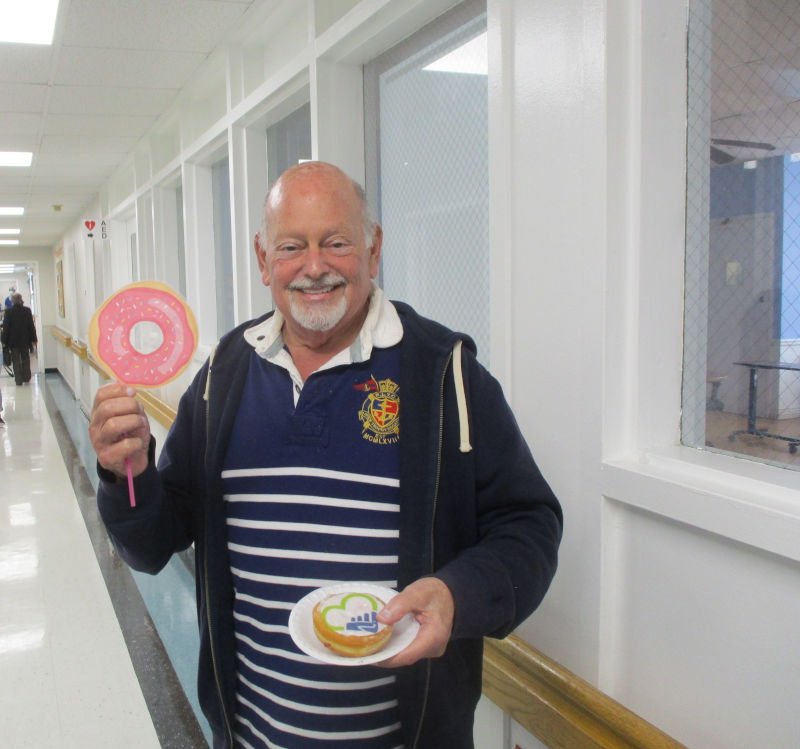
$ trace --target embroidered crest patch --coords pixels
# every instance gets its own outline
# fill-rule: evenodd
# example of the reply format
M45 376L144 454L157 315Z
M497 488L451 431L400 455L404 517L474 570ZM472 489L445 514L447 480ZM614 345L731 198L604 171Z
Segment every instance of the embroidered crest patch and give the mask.
M369 392L357 416L362 424L362 437L374 444L385 445L394 444L399 441L399 411L400 405L399 386L390 379L377 380L373 376L369 381L355 388Z

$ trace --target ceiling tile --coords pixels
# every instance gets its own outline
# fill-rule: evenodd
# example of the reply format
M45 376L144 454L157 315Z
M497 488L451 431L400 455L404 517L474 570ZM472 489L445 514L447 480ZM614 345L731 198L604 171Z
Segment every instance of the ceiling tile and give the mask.
M42 126L43 118L40 114L30 113L11 113L4 111L0 111L0 135L10 134L13 135L30 135L39 132Z
M186 51L208 53L219 43L220 36L234 30L242 15L252 3L248 0L240 2L216 2L212 0L137 0L134 4L128 0L72 0L62 39L63 44L90 47L110 47L138 50Z
M207 56L201 53L164 51L156 52L136 50L64 47L54 79L55 84L82 84L140 88L180 89Z
M31 132L30 130L25 133L3 133L0 128L0 150L21 151L36 151L39 144L39 137L36 131ZM2 116L0 113L0 120Z
M61 154L39 154L35 163L31 168L31 173L34 178L40 175L51 176L68 176L72 174L92 177L101 174L110 174L120 162L117 154L94 154L90 156L83 154Z
M172 103L176 96L176 89L142 88L120 88L112 86L60 85L52 87L47 111L52 114L114 115L127 114L156 117L160 114Z
M72 135L45 135L41 140L40 153L44 154L53 153L113 153L126 155L132 152L140 139L138 136L132 137L126 137L118 135L94 135L81 133Z
M153 116L139 117L124 115L92 116L60 114L47 117L43 130L44 135L103 135L110 134L128 137L140 137L150 129L156 120Z
M13 44L1 43L0 48L0 83L48 84L49 78L53 48L37 45Z
M0 83L0 99L3 103L2 107L3 111L22 113L41 111L47 101L48 87L42 84L22 84Z
M16 174L4 167L0 172L0 201L2 201L4 196L8 197L10 195L17 194L22 190L27 190L30 184L31 178L29 169L24 170L18 170Z

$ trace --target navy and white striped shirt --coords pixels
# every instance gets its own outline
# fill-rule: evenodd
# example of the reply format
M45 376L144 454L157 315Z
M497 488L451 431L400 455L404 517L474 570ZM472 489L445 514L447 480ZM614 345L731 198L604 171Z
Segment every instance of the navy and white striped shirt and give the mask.
M390 671L373 667L346 667L323 664L299 651L288 633L288 615L295 603L313 589L342 581L367 581L393 588L397 586L399 521L399 425L398 349L373 349L370 361L316 372L307 379L295 406L289 372L254 353L223 471L226 504L229 556L235 587L234 617L237 648L237 744L243 747L394 749L402 744L394 678Z

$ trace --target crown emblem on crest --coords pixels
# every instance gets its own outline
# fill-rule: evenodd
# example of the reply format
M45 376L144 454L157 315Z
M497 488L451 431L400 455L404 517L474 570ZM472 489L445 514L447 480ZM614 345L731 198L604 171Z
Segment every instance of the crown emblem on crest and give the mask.
M392 395L396 393L399 389L399 385L391 380L389 379L383 379L378 382L378 391L383 394Z

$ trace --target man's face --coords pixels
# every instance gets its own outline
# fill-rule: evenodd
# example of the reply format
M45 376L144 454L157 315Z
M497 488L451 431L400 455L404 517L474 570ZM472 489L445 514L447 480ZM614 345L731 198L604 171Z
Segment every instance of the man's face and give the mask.
M356 337L364 318L372 286L371 281L377 274L382 236L378 227L371 246L367 247L360 202L349 180L335 169L318 167L298 170L282 179L267 208L268 230L265 244L257 241L256 250L263 281L271 287L275 304L286 319L284 336L288 344L298 340L344 348Z

